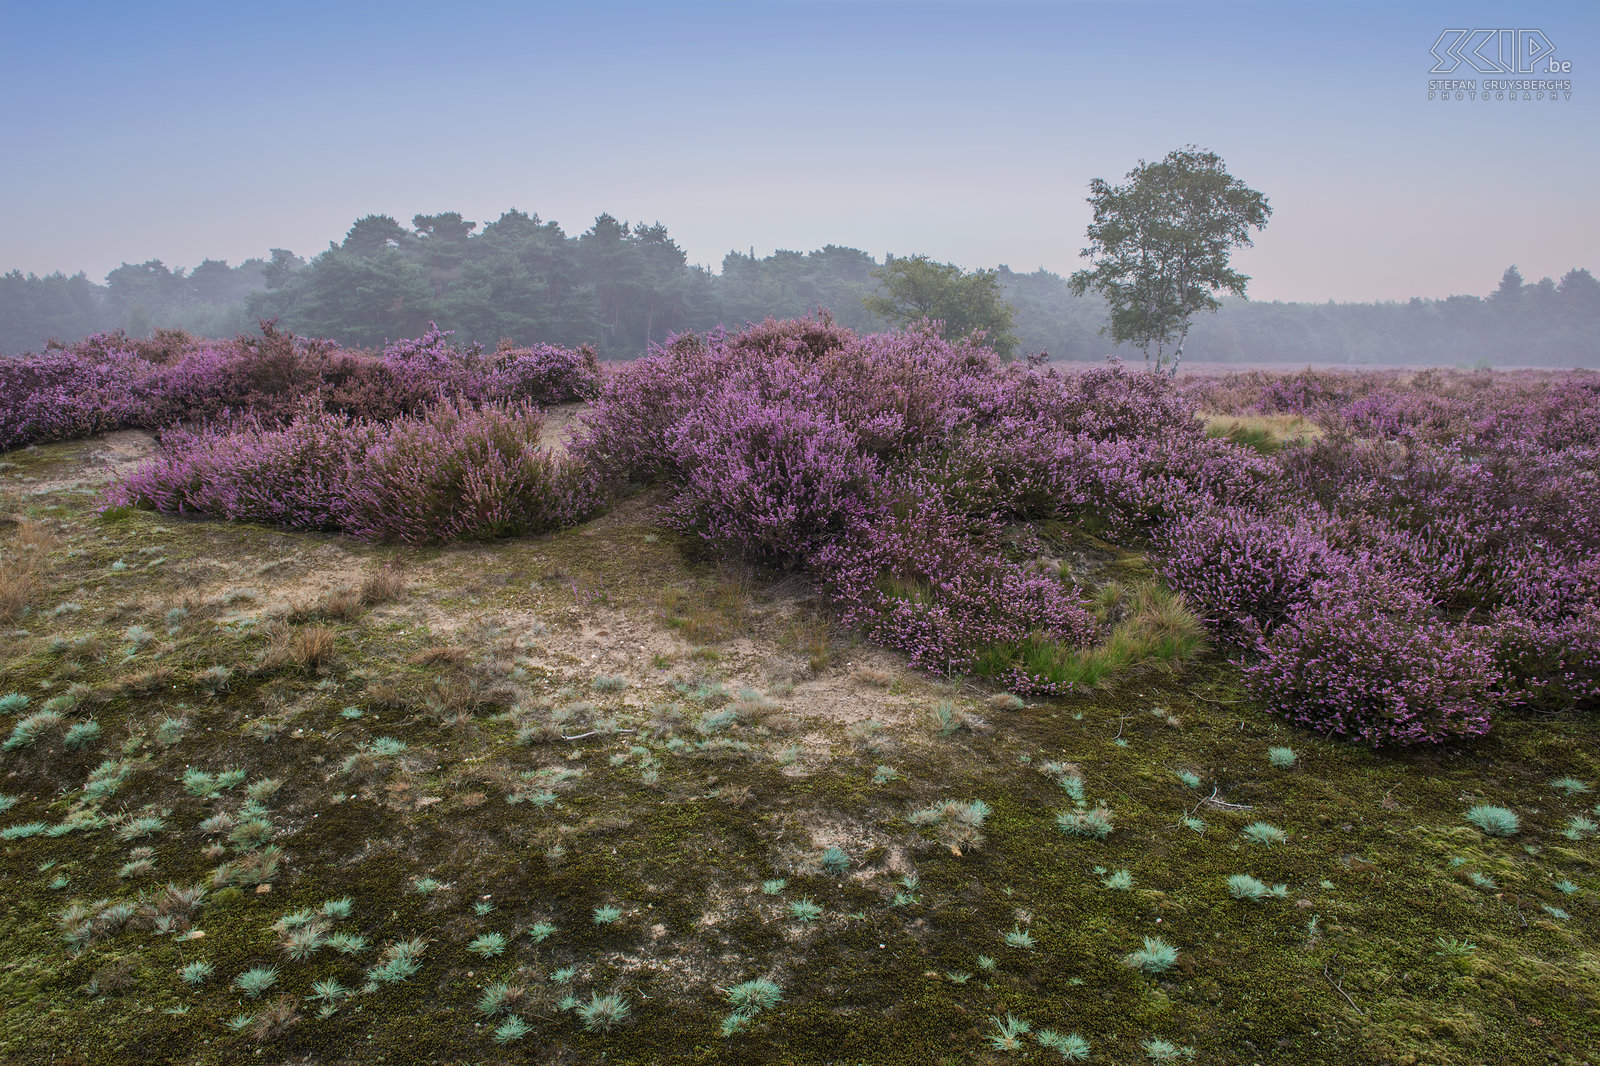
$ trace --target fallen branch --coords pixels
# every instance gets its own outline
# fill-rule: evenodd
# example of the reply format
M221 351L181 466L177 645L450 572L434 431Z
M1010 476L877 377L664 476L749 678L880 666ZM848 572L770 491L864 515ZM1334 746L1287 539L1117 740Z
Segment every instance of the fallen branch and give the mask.
M1325 962L1323 970L1324 976L1329 982L1359 1015L1367 1013L1359 1008L1342 987L1342 978L1337 983L1328 972L1328 964Z
M1203 804L1209 804L1216 808L1234 810L1249 810L1253 809L1253 805L1237 804L1229 803L1216 798L1220 790L1214 788L1213 794L1200 802Z
M561 735L561 739L567 741L582 739L599 735L603 732L607 732L621 734L632 734L638 731L635 729L621 729L610 731L592 730L588 732L572 736Z

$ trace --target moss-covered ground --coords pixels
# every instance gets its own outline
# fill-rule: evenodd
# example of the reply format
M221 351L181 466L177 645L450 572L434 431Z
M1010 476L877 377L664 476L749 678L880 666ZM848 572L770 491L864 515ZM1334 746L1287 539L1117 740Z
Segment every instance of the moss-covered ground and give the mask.
M1600 773L1592 717L1507 718L1485 743L1443 750L1376 752L1322 739L1267 717L1243 697L1235 666L1215 648L1174 666L1124 670L1089 692L1022 703L969 681L926 677L833 628L801 578L724 570L654 523L648 496L554 537L443 549L411 549L139 513L97 514L101 445L91 440L0 456L0 563L18 558L20 530L49 540L30 605L0 636L0 1060L9 1063L657 1063L961 1063L1062 1060L1040 1033L1078 1034L1092 1062L1477 1064L1600 1062L1600 842L1592 832ZM735 1015L727 990L762 977L782 990L769 1009ZM1149 974L1124 962L1149 936L1177 949L1171 968ZM1480 803L1515 811L1518 832L1490 837L1465 818ZM1112 827L1105 837L1064 833L1056 818L1106 808ZM1268 888L1256 901L1229 894L1238 873ZM275 978L253 997L235 982L256 967ZM1010 1016L1032 1027L1008 1042L992 1019ZM1259 821L1286 838L1259 844L1241 831ZM510 986L502 1004L479 1003L493 982Z

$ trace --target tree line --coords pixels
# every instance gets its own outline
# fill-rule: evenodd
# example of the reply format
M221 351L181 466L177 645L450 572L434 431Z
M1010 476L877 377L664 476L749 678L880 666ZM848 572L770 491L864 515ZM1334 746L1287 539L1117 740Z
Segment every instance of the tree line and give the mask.
M165 326L218 337L252 329L258 319L273 319L294 332L363 347L421 334L432 321L462 340L492 346L502 338L594 347L607 359L631 359L672 333L829 310L840 324L862 330L880 329L926 313L946 320L954 333L982 327L1002 351L1078 360L1142 357L1139 350L1100 333L1108 324L1107 300L1097 291L1075 292L1071 279L1047 271L965 270L920 256L876 258L861 250L831 244L815 251L729 252L715 273L690 261L662 224L627 223L605 213L576 237L535 214L512 210L482 226L454 212L415 216L409 227L386 215L357 219L343 239L308 261L281 248L234 266L210 258L188 272L153 261L119 266L99 285L83 275L0 274L0 352L12 354L118 327L138 337ZM1529 283L1512 267L1490 296L1359 304L1266 303L1223 298L1218 314L1196 317L1183 344L1187 360L1232 362L1582 365L1600 363L1600 284L1586 268Z

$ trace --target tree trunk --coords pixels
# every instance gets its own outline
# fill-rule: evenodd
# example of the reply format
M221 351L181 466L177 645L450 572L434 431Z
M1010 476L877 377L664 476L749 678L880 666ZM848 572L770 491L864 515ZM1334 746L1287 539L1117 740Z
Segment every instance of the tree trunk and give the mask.
M1183 353L1183 348L1189 326L1186 321L1180 334L1171 365L1168 374L1169 378L1175 378Z

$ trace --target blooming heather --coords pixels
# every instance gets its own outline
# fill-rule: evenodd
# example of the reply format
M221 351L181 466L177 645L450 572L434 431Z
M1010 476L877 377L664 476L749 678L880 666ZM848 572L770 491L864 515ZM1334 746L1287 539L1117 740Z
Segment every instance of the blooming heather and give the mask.
M284 427L267 427L256 423L165 433L160 454L109 490L110 501L177 513L198 513L229 520L263 522L292 528L339 530L367 539L416 543L537 533L568 525L591 513L597 502L593 481L583 466L540 447L541 414L526 404L487 403L476 408L462 401L441 401L418 414L380 422L322 411L311 403Z

